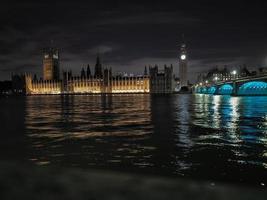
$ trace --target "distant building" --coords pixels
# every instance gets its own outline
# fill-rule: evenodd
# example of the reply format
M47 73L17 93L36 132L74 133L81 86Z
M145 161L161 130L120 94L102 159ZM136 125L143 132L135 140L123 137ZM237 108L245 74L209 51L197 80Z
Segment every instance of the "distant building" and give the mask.
M188 87L188 68L187 63L188 65L187 56L186 45L184 42L181 46L180 50L179 65L179 70L180 84L180 88L184 87Z
M165 64L164 69L165 70L160 70L159 71L158 66L153 67L149 67L150 83L150 93L156 93L154 94L162 93L160 94L169 93L173 93L174 91L175 84L173 72L173 66L167 67Z
M259 69L259 73L267 73L267 67L260 67Z
M207 82L225 81L232 80L238 78L251 76L254 74L247 69L246 65L240 66L238 67L234 70L229 70L228 66L225 65L223 69L219 69L218 66L217 66L209 71L206 75L201 75L201 77L198 77L198 82L202 82L209 81ZM235 73L232 72L235 71Z
M248 69L246 65L242 65L244 66L240 66L238 73L237 71L238 77L245 77L252 76L252 74Z
M204 78L205 81L210 81L208 82L217 81L226 81L231 79L231 73L229 69L225 65L223 69L219 69L216 65L216 67L208 72Z
M58 50L53 48L49 48L44 51L43 58L43 79L46 80L59 80L60 78L59 60L59 52Z

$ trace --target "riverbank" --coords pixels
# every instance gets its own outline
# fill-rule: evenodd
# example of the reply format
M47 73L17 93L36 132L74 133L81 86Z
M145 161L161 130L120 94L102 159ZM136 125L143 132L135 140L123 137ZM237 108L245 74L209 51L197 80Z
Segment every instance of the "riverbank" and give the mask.
M0 186L1 190L0 197L1 200L12 199L46 199L55 200L65 199L63 200L74 199L78 200L87 199L97 199L99 200L114 199L118 200L123 199L137 200L135 199L181 199L179 200L188 199L192 200L197 199L214 200L218 199L222 200L255 199L260 200L266 199L267 191L265 190L246 188L229 185L213 185L203 182L196 182L183 180L149 176L135 175L123 173L117 173L109 171L92 170L70 169L27 165L19 163L9 162L0 162Z

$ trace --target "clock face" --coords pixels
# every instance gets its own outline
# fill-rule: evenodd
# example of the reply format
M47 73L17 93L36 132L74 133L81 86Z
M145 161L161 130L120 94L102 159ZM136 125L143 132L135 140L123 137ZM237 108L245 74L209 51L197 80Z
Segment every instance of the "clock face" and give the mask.
M182 54L184 55L181 55L181 60L185 60L186 59L186 55Z

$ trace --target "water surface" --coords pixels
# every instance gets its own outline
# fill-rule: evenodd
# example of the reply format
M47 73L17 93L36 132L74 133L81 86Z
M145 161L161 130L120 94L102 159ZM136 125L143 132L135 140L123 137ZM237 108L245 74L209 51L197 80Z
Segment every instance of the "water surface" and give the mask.
M185 95L153 96L142 94L134 95L94 96L36 96L0 98L1 137L1 159L21 160L39 165L57 165L66 167L99 168L147 174L154 174L166 176L208 180L214 183L224 181L237 184L247 184L255 186L264 186L267 182L267 97L240 97L201 95Z

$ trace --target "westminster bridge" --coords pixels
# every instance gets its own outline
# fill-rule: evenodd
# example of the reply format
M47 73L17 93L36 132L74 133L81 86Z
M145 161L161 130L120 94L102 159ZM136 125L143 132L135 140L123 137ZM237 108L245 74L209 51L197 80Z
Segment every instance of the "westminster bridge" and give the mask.
M243 96L253 96L266 95L267 97L267 73L263 73L254 76L235 78L230 80L218 81L211 81L213 82L206 81L202 83L199 83L193 86L193 90L195 93L204 94L224 95Z

